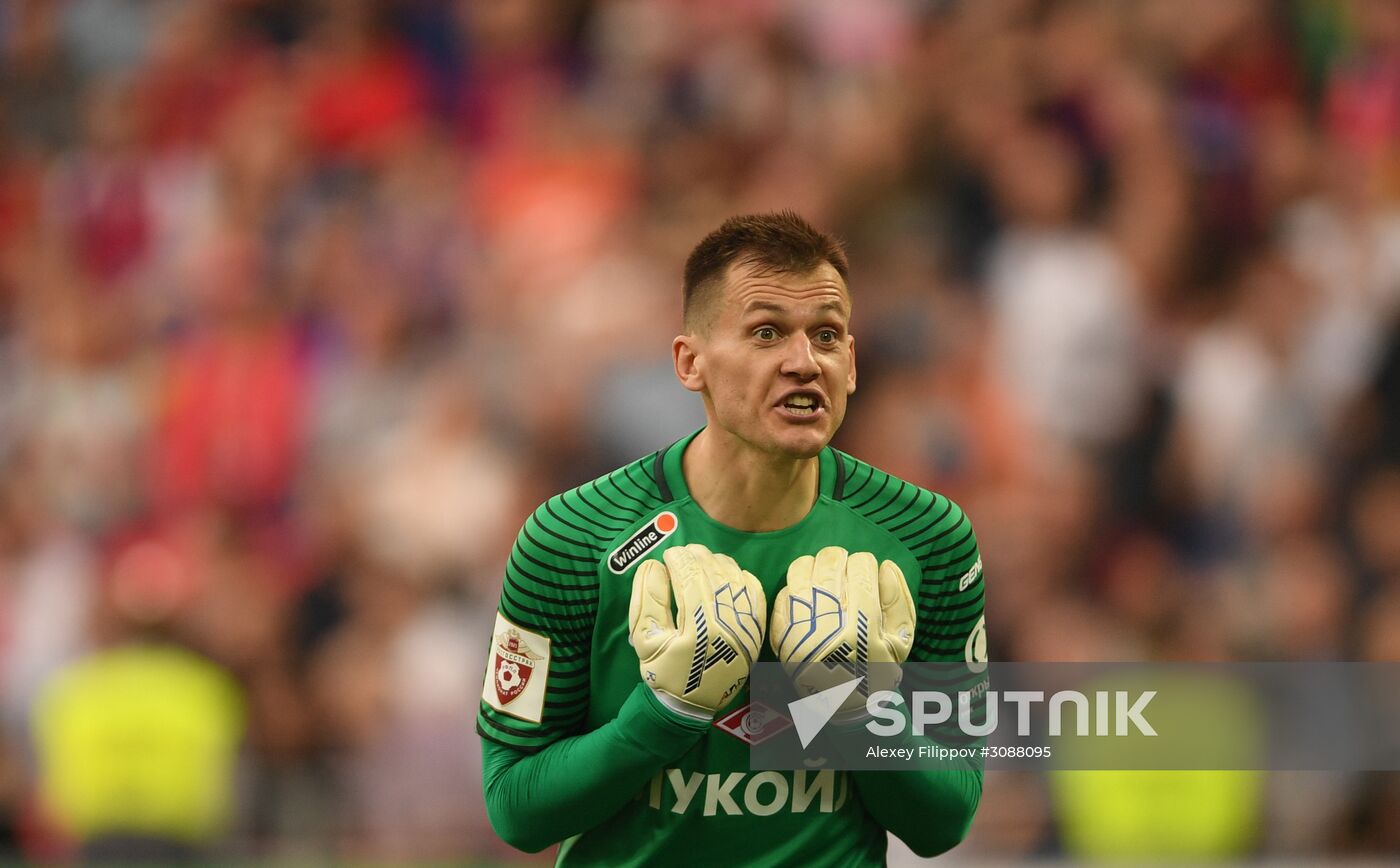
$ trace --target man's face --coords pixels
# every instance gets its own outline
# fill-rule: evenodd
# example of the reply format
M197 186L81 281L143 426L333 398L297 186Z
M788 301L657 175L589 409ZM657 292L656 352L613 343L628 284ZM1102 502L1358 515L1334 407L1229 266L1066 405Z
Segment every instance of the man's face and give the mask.
M761 451L796 458L814 457L831 440L844 418L848 395L854 391L856 380L853 337L849 333L850 300L842 277L826 263L802 275L756 273L753 267L741 264L731 266L707 316L708 326L675 340L677 370L685 387L702 392L710 424Z

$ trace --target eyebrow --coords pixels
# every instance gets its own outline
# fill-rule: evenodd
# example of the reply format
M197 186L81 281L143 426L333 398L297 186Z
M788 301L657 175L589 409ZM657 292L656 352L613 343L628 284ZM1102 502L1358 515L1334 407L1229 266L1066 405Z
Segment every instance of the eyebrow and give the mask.
M746 305L743 313L747 316L752 313L760 311L765 311L779 313L788 313L788 308L777 303L765 301L754 301ZM839 313L845 313L844 305L836 301L829 301L821 304L816 310L821 311L833 311Z

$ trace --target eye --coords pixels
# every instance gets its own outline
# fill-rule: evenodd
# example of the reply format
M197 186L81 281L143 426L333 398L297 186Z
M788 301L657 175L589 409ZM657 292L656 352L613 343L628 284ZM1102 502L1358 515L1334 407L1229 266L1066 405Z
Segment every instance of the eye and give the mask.
M835 329L827 328L823 328L818 331L816 335L818 342L829 345L838 342L839 336Z
M761 326L755 330L754 335L760 340L765 342L775 340L778 336L777 330L771 326Z

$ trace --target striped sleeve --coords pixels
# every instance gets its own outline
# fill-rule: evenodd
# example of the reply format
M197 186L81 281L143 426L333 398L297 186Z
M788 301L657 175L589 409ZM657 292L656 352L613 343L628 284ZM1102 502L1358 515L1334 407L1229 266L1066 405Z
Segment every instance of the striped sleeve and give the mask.
M942 495L922 491L929 502L929 512L940 516L910 545L923 568L917 603L917 622L915 642L909 659L930 662L985 662L984 605L982 566L975 535L969 520L957 505Z
M484 738L517 750L534 751L578 731L589 706L590 652L599 596L599 570L609 542L640 514L648 498L647 479L630 465L604 477L549 499L526 520L518 535L506 565L476 728Z
M953 501L838 453L846 471L844 501L898 540L918 567L915 637L910 662L960 663L986 651L976 640L982 628L982 585L977 544L969 520ZM919 856L930 857L949 850L966 836L982 793L982 762L974 749L972 760L957 760L946 766L899 773L860 771L852 773L863 804L879 825L905 842ZM941 691L969 689L984 678L976 667L907 667L901 690L931 689ZM930 743L975 748L980 742L959 732L955 726L942 725L911 738L911 744L921 748ZM982 712L975 708L973 720L982 719Z

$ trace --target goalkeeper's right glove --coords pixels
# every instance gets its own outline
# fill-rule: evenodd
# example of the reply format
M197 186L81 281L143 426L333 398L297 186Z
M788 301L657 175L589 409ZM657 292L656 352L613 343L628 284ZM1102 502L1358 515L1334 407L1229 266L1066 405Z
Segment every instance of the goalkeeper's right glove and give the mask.
M641 563L634 578L629 613L629 640L639 655L641 676L665 705L682 715L710 721L745 685L751 665L761 649L767 604L759 580L726 555L714 554L699 543L668 548L663 554L664 564L654 559ZM672 599L676 599L678 616L673 616Z

